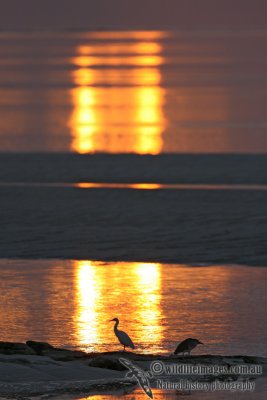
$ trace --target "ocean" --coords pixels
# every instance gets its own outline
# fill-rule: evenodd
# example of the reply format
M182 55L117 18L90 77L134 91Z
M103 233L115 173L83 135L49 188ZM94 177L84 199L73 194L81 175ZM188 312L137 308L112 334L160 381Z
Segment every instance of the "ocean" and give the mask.
M127 153L144 154L179 153L234 153L265 154L267 146L266 133L266 62L267 30L197 30L179 31L103 31L96 32L76 31L62 32L44 31L20 32L4 31L0 32L0 113L0 138L1 152L22 152Z
M267 48L267 31L263 30L134 31L0 31L0 202L1 340L11 341L42 340L58 346L93 351L119 350L110 319L119 316L123 328L131 335L139 352L169 354L185 337L196 337L205 343L194 352L201 353L266 356L266 338L267 194L267 81L266 76Z

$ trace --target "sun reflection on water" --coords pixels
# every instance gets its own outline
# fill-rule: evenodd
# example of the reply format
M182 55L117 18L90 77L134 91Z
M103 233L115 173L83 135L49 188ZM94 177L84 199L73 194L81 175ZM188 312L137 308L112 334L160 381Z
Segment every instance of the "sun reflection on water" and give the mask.
M139 263L133 264L137 277L136 282L142 295L140 298L140 306L138 312L140 324L144 333L143 338L147 338L145 341L151 344L160 343L162 339L162 327L160 323L161 315L162 311L160 306L161 296L161 273L159 264ZM159 331L159 324L161 329Z
M99 339L97 324L97 302L100 296L100 290L99 283L97 277L96 271L93 267L93 261L77 261L78 264L76 274L76 291L78 310L78 315L76 315L76 322L81 344L90 343L90 342L97 343Z
M120 320L120 328L129 334L136 346L136 353L163 353L168 354L176 348L178 342L188 337L195 337L204 342L205 346L195 350L194 354L233 354L264 355L266 351L266 331L264 323L264 317L266 313L266 272L264 268L253 267L253 274L247 266L212 266L198 267L152 263L76 261L70 260L2 260L0 264L1 276L0 286L2 297L0 312L0 327L3 341L24 342L31 340L44 341L58 347L74 348L100 352L122 349L113 332L113 323L109 320L117 316ZM247 330L248 321L252 324L254 330ZM235 288L238 281L240 285L239 293Z
M71 100L73 104L73 110L69 123L72 135L71 150L80 153L107 152L112 153L133 152L139 154L157 154L161 152L163 144L162 135L166 125L163 110L165 91L160 85L161 81L160 67L163 61L161 44L155 41L145 42L141 41L133 44L118 43L114 44L105 43L92 45L77 46L77 55L73 58L72 63L76 67L72 74L72 78L75 86L71 91Z
M113 324L109 321L116 316L120 318L120 329L127 330L138 349L138 343L144 342L144 337L146 343L154 346L162 342L163 334L160 320L162 316L161 303L161 268L159 264L153 263L115 263L108 266L92 261L74 261L76 289L76 308L74 319L76 331L75 335L78 346L87 349L92 349L101 342L105 348L105 343L114 343L114 349L120 348L113 332ZM110 279L107 280L107 273Z
M85 189L98 188L106 188L113 189L111 188L118 189L126 189L147 190L155 190L159 189L164 188L164 185L155 183L105 183L85 182L78 182L80 183L76 183L72 186L79 188Z

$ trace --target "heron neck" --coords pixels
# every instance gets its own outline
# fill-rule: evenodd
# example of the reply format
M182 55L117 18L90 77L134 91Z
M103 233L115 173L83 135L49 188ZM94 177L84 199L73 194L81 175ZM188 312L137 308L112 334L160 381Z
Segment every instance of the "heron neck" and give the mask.
M119 324L119 321L116 321L114 326L114 330L115 334L118 329L117 328Z

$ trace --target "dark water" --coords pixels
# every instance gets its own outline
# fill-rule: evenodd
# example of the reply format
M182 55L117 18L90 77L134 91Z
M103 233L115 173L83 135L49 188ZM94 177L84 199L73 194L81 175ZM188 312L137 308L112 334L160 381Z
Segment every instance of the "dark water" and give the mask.
M179 158L148 160L114 156L113 160L104 155L89 160L81 158L60 156L38 156L26 155L21 158L14 155L1 157L3 168L0 173L7 181L0 186L0 215L1 219L0 250L1 258L51 258L97 260L112 260L206 264L241 264L259 266L266 266L267 211L266 170L260 167L266 165L266 159L260 158L260 163L248 163L256 159L244 156L238 168L234 168L238 163L235 157L231 158L226 157L210 160L206 155L201 159L190 156ZM144 180L144 173L151 178ZM152 179L161 176L161 181ZM130 170L129 165L136 167Z

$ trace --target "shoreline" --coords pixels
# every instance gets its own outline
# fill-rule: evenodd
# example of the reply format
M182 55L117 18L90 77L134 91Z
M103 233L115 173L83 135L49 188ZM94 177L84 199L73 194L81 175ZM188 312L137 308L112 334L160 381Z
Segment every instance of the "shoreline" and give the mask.
M45 395L56 396L61 394L78 395L82 393L93 394L107 393L111 394L135 390L138 386L134 376L126 377L127 370L119 361L120 357L126 358L143 371L149 371L153 361L161 362L165 365L210 366L245 366L261 366L263 373L259 378L267 378L267 358L240 355L235 356L199 355L186 356L147 354L141 354L130 352L119 352L87 353L83 351L65 349L54 347L48 343L42 342L29 341L25 343L0 342L0 396L7 396L7 398L15 398L26 396L35 397ZM211 382L215 380L226 381L230 378L234 381L242 379L245 375L226 375L222 373L215 376L208 374L201 375L196 379L200 381ZM246 378L254 380L258 377L254 375ZM193 379L194 375L187 374L187 379ZM153 387L156 376L153 377L151 385Z

